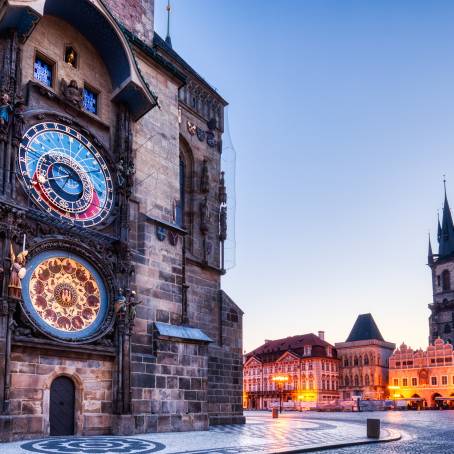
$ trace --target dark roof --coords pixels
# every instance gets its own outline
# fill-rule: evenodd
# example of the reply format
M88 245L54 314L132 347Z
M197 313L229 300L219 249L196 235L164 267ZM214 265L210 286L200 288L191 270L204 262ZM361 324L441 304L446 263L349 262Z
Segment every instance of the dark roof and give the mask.
M293 336L281 339L268 341L262 345L246 355L246 360L253 357L265 362L271 362L277 360L281 355L287 351L296 355L297 356L304 356L304 346L312 345L311 356L322 357L327 357L326 347L330 347L333 348L333 356L336 357L335 350L332 345L312 333L308 334Z
M441 231L438 236L439 246L439 259L448 256L454 253L454 226L452 217L446 193L446 185L445 188L445 196L444 201L442 222L441 227Z
M371 314L367 313L368 314L360 314L357 319L346 341L347 342L376 339L377 340L384 341L384 340Z

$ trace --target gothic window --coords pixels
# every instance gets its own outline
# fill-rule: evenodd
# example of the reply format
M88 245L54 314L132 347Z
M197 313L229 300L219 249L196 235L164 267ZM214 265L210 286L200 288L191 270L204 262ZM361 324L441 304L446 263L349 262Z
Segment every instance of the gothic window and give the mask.
M441 284L441 276L439 275L437 275L437 285L440 286Z
M354 382L355 386L359 386L359 379L358 375L355 375Z
M84 110L90 113L97 115L98 113L98 93L93 90L85 85L83 89L83 104Z
M192 207L193 177L193 171L194 165L192 152L187 142L180 136L180 148L179 171L179 199L176 203L175 221L179 226L183 226L188 232L186 239L186 247L191 253L193 249L193 242L192 233L193 229L192 222Z
M449 291L451 288L450 277L450 273L448 270L444 270L442 273L442 290L445 291Z
M358 366L359 362L358 359L359 358L355 356L354 359L354 366Z
M179 165L179 194L180 198L177 204L176 211L176 224L183 227L184 222L183 215L184 217L185 193L185 176L186 172L184 160L180 156Z
M364 381L366 386L369 386L370 385L370 381L369 376L368 374L365 375L365 379Z
M349 380L348 376L345 376L344 381L345 386L349 386Z
M34 67L34 79L45 85L49 87L53 87L53 81L54 63L38 54L35 56Z
M369 358L367 354L366 354L364 358L364 365L369 365Z

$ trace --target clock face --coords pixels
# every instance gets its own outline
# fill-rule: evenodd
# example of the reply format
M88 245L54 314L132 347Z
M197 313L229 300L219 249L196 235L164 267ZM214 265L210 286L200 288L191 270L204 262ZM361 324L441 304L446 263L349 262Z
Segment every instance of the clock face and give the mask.
M27 131L20 144L18 156L20 173L27 192L38 205L47 212L57 217L66 219L84 227L88 227L101 223L108 215L113 205L113 186L112 179L107 166L101 155L89 140L72 128L55 122L45 122L33 126Z
M42 253L32 258L27 267L27 272L22 282L22 294L25 308L30 316L40 329L48 334L61 339L77 341L95 335L98 331L106 316L108 306L105 284L98 272L83 258L65 251L56 250Z

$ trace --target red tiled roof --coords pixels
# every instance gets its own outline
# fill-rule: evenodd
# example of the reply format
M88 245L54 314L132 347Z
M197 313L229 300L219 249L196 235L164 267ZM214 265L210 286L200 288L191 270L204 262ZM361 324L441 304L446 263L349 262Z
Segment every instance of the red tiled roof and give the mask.
M304 346L313 346L311 356L323 357L327 356L325 347L329 347L333 348L333 356L336 357L336 353L334 347L311 332L310 334L298 335L276 340L269 341L252 351L246 355L246 360L253 356L259 359L259 360L269 362L274 361L285 352L289 351L299 356L303 356L304 352Z

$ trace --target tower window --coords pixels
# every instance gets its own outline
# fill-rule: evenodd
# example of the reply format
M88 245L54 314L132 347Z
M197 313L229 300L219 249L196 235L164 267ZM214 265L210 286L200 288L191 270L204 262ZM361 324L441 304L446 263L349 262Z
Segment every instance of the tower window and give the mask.
M83 91L83 106L86 111L96 115L98 114L98 93L86 86L84 86Z
M34 79L45 85L49 87L53 87L53 74L54 64L40 55L36 55L34 63Z
M450 272L448 270L444 270L442 273L442 289L443 291L447 291L451 290L450 276Z

